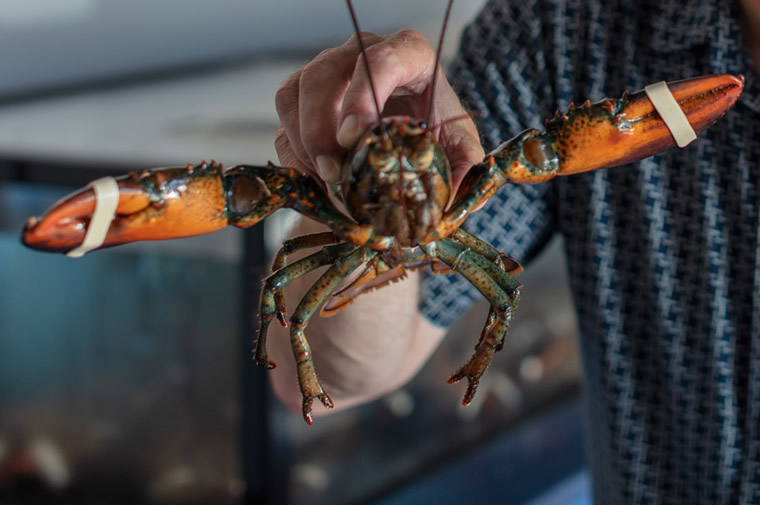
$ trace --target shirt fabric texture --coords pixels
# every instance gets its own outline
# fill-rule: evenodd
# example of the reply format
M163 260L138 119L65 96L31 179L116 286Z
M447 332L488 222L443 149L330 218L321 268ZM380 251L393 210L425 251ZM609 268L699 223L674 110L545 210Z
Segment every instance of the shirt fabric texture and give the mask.
M639 90L648 84L716 73L744 74L746 89L734 108L683 151L676 148L632 165L555 179L538 185L506 185L466 222L463 228L527 264L556 232L564 237L572 292L580 326L589 453L595 504L649 503L698 504L760 503L760 166L760 83L742 43L738 6L733 0L647 0L635 2L612 0L524 0L519 2L491 1L464 34L460 52L451 69L452 81L469 108L476 111L486 152L526 128L543 126L543 119L575 102L620 96L624 89ZM450 325L481 295L461 276L426 275L420 311L440 327Z

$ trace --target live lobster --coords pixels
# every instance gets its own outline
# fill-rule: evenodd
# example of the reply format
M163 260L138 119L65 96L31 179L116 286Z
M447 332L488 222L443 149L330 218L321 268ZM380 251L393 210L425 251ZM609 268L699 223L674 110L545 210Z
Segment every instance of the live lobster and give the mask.
M644 91L571 109L546 121L545 132L530 128L500 146L470 170L451 200L451 172L445 155L427 121L404 117L383 118L361 138L351 156L345 160L341 189L348 216L333 206L323 186L307 175L277 165L239 165L226 169L214 162L175 168L162 168L117 177L118 195L98 249L141 240L162 240L210 233L228 225L244 228L255 224L281 208L290 208L328 225L331 231L287 240L274 260L274 273L264 280L260 309L260 326L255 362L270 369L276 366L266 355L266 331L274 318L289 327L303 400L303 416L310 425L314 398L330 408L334 403L317 378L304 329L320 306L322 315L332 315L361 293L400 278L408 268L448 269L464 276L483 294L492 307L472 358L449 378L449 382L469 380L463 403L471 402L481 377L502 344L520 296L520 283L512 276L522 268L517 261L459 228L466 218L506 183L540 183L553 177L612 167L642 159L674 145L673 135ZM26 246L42 251L68 253L85 243L100 198L90 185L54 204L41 218L29 218L21 238ZM668 88L697 134L718 120L735 103L743 88L743 78L716 74L667 84ZM321 266L330 268L312 285L288 320L281 289L291 281ZM316 247L320 250L288 265L287 256L297 250ZM346 287L340 287L347 277L364 265L363 273Z

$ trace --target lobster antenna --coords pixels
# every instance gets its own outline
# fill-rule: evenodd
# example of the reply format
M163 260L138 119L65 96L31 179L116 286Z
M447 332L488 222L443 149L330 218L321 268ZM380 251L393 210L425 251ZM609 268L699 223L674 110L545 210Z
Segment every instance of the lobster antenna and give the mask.
M346 0L349 11L357 38L359 46L366 68L371 91L377 114L377 119L382 129L384 137L388 136L387 132L382 124L381 110L379 104L372 77L372 73L370 70L365 48L361 35L357 17L353 8L351 0Z
M450 12L453 4L453 0L449 0L445 14L441 31L437 47L434 69L431 83L430 94L428 99L427 110L425 115L426 119L426 124L430 126L432 119L433 102L436 86L437 78L439 71L439 65L442 49L444 37L450 15Z

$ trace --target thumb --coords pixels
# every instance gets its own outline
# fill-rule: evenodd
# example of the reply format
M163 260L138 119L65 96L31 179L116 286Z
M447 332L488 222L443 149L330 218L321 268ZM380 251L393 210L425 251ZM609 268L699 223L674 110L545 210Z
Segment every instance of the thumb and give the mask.
M482 162L485 154L478 135L477 130L472 120L468 116L459 120L455 120L443 126L440 136L440 143L447 154L452 172L452 195L455 195L462 181L467 173L473 166Z

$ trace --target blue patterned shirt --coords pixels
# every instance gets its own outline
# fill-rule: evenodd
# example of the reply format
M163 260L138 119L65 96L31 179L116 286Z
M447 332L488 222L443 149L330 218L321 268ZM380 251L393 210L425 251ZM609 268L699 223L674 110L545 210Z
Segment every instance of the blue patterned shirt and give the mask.
M686 150L673 149L631 166L560 178L539 185L506 186L465 223L465 228L523 262L529 262L556 232L563 234L580 329L594 499L596 504L651 503L698 504L760 503L760 150L760 83L742 43L735 0L525 0L491 2L464 35L460 53L452 68L452 79L468 106L477 111L486 151L527 127L540 127L556 108L565 109L571 101L596 100L662 80L668 81L715 73L745 74L745 91L734 109ZM461 276L426 276L420 310L439 326L449 325L480 296Z

